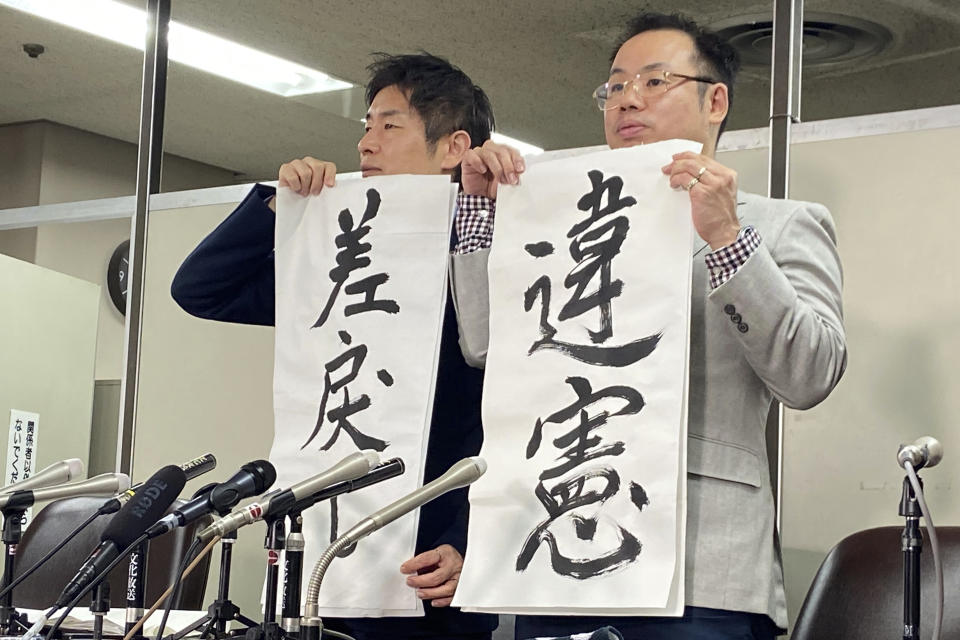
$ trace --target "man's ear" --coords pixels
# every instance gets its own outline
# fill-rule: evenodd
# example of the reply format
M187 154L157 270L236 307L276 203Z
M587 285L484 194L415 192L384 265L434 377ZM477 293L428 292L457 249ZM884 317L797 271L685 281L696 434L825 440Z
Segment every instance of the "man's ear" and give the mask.
M442 168L445 172L455 169L461 162L464 155L471 147L471 137L465 130L458 130L446 137L446 140L441 142L440 152L443 153Z
M719 126L722 123L729 110L729 98L728 89L726 85L721 82L711 86L707 94L706 99L709 110L709 123Z

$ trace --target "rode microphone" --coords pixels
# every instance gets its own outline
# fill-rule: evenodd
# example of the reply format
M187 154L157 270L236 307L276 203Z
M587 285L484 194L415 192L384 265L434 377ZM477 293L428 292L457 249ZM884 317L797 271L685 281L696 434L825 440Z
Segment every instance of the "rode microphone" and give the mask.
M251 504L234 513L221 518L200 532L197 537L200 541L204 542L270 516L283 515L299 500L335 483L352 480L361 477L379 462L379 455L374 450L365 450L350 454L342 459L332 467L271 496L265 502Z
M93 579L118 557L121 550L125 549L135 542L149 527L159 519L178 497L186 482L186 476L183 470L175 465L170 465L159 470L138 488L133 497L112 519L101 535L101 542L79 569L77 573L64 589L55 604L56 609L65 606L89 586Z
M56 462L25 479L8 485L0 489L0 493L8 493L16 491L47 487L68 482L74 478L82 475L84 470L84 463L77 457Z
M179 526L183 526L211 512L225 513L231 509L242 499L262 493L271 486L276 479L276 472L272 464L265 460L256 460L242 466L240 470L225 482L215 486L209 491L191 500L169 515L162 518L146 531L149 540Z
M130 487L130 479L126 474L105 473L83 481L33 490L20 490L0 495L0 509L26 509L39 502L81 496L109 496Z

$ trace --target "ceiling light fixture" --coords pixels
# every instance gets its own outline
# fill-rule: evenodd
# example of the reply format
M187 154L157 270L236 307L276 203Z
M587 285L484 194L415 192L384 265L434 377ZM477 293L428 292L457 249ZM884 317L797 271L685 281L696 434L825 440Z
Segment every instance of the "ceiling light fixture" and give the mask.
M169 59L246 85L285 97L336 91L354 86L324 73L193 28L171 20L169 27ZM145 11L113 0L0 0L0 4L144 51L147 20Z

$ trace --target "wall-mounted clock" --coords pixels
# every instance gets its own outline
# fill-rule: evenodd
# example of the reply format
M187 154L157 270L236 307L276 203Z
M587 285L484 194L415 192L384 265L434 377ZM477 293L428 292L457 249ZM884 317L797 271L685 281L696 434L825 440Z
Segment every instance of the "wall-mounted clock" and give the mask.
M116 247L109 261L107 271L107 288L112 301L121 314L125 315L129 268L129 240L125 240Z

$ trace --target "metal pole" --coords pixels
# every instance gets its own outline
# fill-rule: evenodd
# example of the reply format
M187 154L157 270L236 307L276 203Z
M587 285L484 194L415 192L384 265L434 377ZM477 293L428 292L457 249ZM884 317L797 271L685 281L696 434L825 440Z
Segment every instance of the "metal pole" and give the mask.
M130 474L133 464L133 450L137 410L143 302L144 271L150 195L159 192L163 143L163 128L167 67L168 29L170 17L170 0L147 0L148 27L145 42L136 192L136 207L131 226L131 233L125 333L124 374L121 386L121 403L118 438L117 471Z
M768 197L782 199L788 197L789 187L790 136L792 124L800 121L800 86L802 55L803 17L803 0L774 0L772 65L771 74L770 143ZM774 483L777 531L781 531L782 513L783 436L783 406L774 401L768 414L767 427L768 450L776 452L776 466Z

